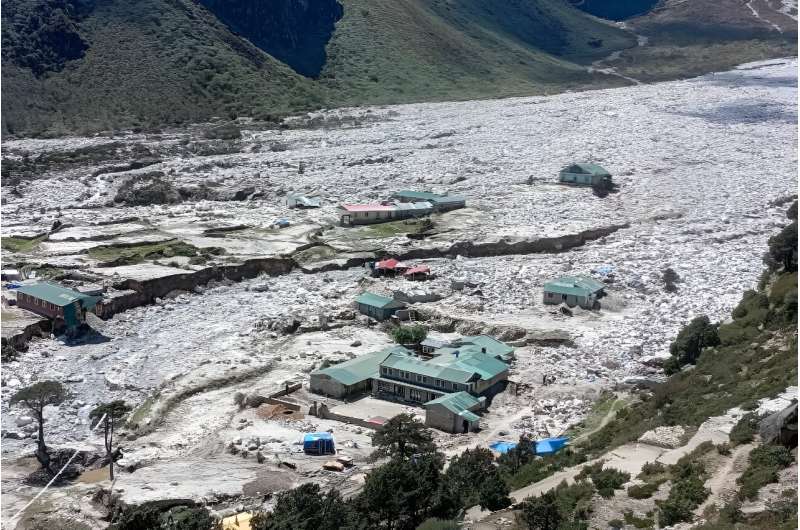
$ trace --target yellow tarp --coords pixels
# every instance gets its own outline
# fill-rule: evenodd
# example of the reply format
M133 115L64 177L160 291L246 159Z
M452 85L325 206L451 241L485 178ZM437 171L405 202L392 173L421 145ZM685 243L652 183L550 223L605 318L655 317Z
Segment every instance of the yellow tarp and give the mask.
M251 530L250 520L253 518L253 514L249 512L243 512L223 519L222 524L223 530Z

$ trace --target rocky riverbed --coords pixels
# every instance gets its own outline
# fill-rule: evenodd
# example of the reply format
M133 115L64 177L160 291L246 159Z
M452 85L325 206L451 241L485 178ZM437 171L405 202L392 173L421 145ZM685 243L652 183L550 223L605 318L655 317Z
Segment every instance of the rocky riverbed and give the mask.
M511 379L534 386L517 397L502 397L485 417L485 435L557 434L583 417L597 392L632 377L653 377L652 358L664 355L677 330L697 314L724 320L745 290L756 285L767 240L784 221L785 202L796 190L796 97L796 59L761 63L685 81L545 97L339 110L302 118L285 130L242 123L242 138L227 142L202 140L202 128L102 138L22 139L3 143L6 158L51 161L41 172L19 175L3 198L3 238L13 236L14 246L4 245L3 263L25 265L77 283L105 282L122 291L126 281L158 281L166 295L95 324L98 334L91 341L70 345L53 338L35 339L16 360L2 365L3 459L9 462L31 451L33 425L25 412L7 404L14 391L38 379L60 379L72 393L67 403L46 409L48 440L57 446L99 442L89 431L88 413L98 402L122 398L138 408L142 425L153 422L142 445L132 440L128 458L138 466L180 470L183 458L214 459L236 435L232 395L237 391L298 381L323 360L345 358L390 344L389 336L352 315L352 299L364 289L403 294L446 333L518 328L524 338L557 331L561 341L519 343ZM465 195L469 208L436 216L430 237L411 239L401 232L335 228L337 203L379 201L399 189L429 189ZM480 257L452 255L410 261L428 264L436 276L429 282L366 278L363 267L346 267L348 258L392 254L421 255L459 243L505 244L523 239L559 238L611 226L620 227L569 249ZM589 274L607 282L609 295L599 312L574 310L571 317L541 303L543 282L561 274ZM591 160L611 170L620 190L602 199L587 190L554 184L559 168L574 160ZM296 257L299 264L341 260L331 272L290 272L233 282L223 272L258 259ZM306 427L255 419L254 436L269 438L276 454L291 446ZM288 210L282 201L289 191L321 196L323 206L316 210ZM174 277L219 271L210 284L168 291ZM477 440L466 436L440 439L450 452ZM666 292L662 276L667 267L678 274L677 292ZM141 492L136 472L119 478L120 487ZM366 434L353 431L345 435L353 446L368 447ZM204 494L202 481L193 481L182 494ZM555 376L557 385L537 389L543 375ZM65 155L83 149L96 154L87 160ZM156 414L167 396L177 396L173 407ZM239 473L247 483L259 474L248 468ZM124 164L151 156L146 168ZM275 228L277 218L289 220L290 228ZM319 329L320 316L334 329ZM137 204L142 196L160 204ZM226 494L241 488L226 482ZM150 490L148 498L169 494Z

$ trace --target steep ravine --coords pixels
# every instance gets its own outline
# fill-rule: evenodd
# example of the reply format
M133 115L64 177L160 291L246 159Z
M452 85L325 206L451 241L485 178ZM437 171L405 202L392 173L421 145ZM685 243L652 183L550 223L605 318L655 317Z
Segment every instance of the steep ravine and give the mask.
M200 0L200 3L227 25L231 31L240 35L267 53L288 65L298 73L307 77L317 78L326 60L326 46L332 35L337 21L341 19L344 13L342 5L336 0Z

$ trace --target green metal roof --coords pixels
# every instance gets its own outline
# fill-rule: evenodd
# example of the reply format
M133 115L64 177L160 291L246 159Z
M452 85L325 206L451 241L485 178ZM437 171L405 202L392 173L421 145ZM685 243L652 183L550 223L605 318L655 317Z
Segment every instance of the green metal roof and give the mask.
M591 163L573 163L566 167L562 172L575 172L571 169L576 168L576 167L580 169L580 172L597 176L612 176L606 169L599 165Z
M587 296L600 291L606 288L604 284L592 278L584 276L579 276L575 277L565 276L544 284L544 290L560 294L580 296Z
M462 414L469 411L468 410L476 406L481 402L477 398L465 391L462 391L454 393L446 394L424 404L425 406L439 404L443 406L455 414Z
M454 346L468 345L471 344L477 346L478 349L485 348L486 354L495 357L500 357L505 360L510 358L514 352L514 348L488 335L478 335L476 336L465 336L453 341Z
M479 416L478 416L472 412L468 411L463 411L459 413L459 416L471 423L479 421Z
M426 192L407 190L401 190L393 194L393 197L398 198L416 199L418 200L430 202L434 204L445 204L450 203L465 202L465 198L456 195L438 194L430 192Z
M17 289L17 293L22 293L48 302L60 307L64 307L76 301L81 301L81 305L86 309L92 308L102 297L87 295L74 290L50 283L41 282L35 284L25 285Z
M389 356L393 354L410 356L413 353L401 346L394 346L375 352L368 353L347 361L321 369L314 371L315 374L326 374L340 383L344 385L352 385L374 377L378 377L380 364Z
M470 345L459 348L442 348L436 351L437 356L427 360L411 357L389 356L381 365L434 378L446 380L455 383L466 383L474 379L476 374L483 380L488 380L507 370L508 366L503 362L491 356L482 353L478 347ZM454 355L457 350L458 356Z
M445 380L456 383L466 383L474 376L475 372L471 370L461 370L454 367L438 365L428 361L424 361L417 358L398 355L390 355L380 364L383 366L413 373L433 378Z
M442 197L441 195L430 192L426 192L407 190L401 190L393 194L394 197L399 197L405 198L418 199L424 201L430 201L434 199Z
M398 302L390 298L379 295L369 292L364 292L355 299L357 303L379 308L387 308L402 307L405 305L400 302Z

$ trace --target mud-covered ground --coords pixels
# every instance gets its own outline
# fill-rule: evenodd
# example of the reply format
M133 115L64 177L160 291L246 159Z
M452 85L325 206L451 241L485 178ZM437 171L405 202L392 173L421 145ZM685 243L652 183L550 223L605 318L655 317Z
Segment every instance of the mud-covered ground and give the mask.
M88 412L99 402L122 398L137 408L136 421L144 435L124 434L125 459L135 472L121 471L116 485L130 501L176 495L201 497L251 495L312 479L357 489L369 449L368 431L325 420L264 419L234 406L233 395L301 380L325 358L345 358L389 345L388 334L348 315L354 297L365 288L388 293L402 290L425 313L453 319L459 330L474 332L496 326L530 331L560 330L572 345L520 345L510 378L534 386L518 396L499 396L483 420L483 433L439 439L449 453L502 436L558 434L582 417L599 391L632 376L654 375L646 361L664 353L678 328L697 314L723 320L746 290L757 283L767 239L784 221L785 199L796 191L796 59L763 63L687 81L545 97L343 110L308 117L283 130L244 124L241 140L205 140L203 128L93 139L20 140L4 144L4 156L21 164L3 195L3 236L41 237L35 240L15 239L3 249L4 265L25 263L81 281L144 279L239 263L247 259L287 255L316 241L326 244L310 261L375 251L404 252L412 248L449 247L453 242L568 236L581 231L623 224L627 227L564 252L472 258L457 256L424 260L436 275L430 282L364 278L364 269L265 276L237 283L221 282L191 291L176 292L153 305L132 309L95 324L100 335L88 344L68 345L56 339L36 339L17 360L2 365L3 462L15 465L32 450L31 425L22 409L8 405L12 393L33 381L52 378L64 382L72 394L66 403L46 410L48 441L55 446L98 445L102 440L89 433ZM381 200L397 189L429 189L465 195L469 209L434 217L434 233L426 239L409 239L401 232L361 229L318 230L337 223L336 204ZM609 295L601 312L576 310L570 318L541 303L541 285L553 276L581 273L609 279ZM301 433L329 427L358 462L343 478L296 454ZM589 190L555 185L557 170L575 160L592 160L613 172L620 191L600 199ZM35 490L21 486L21 474L3 475L4 508L19 508ZM283 203L286 192L317 194L324 200L320 210L288 210ZM269 458L265 464L231 455L228 446L239 437ZM155 171L157 183L144 194L165 204L137 205L128 181L148 182ZM278 333L269 323L295 317L304 324L291 334ZM677 293L665 292L662 273L669 266L680 276ZM312 324L320 314L330 318L336 329L319 331ZM165 243L185 242L191 251L162 250ZM296 469L270 467L279 459L295 459ZM555 375L556 384L543 389L539 384L543 374ZM147 167L129 170L125 164L147 158ZM278 217L291 221L288 230L271 226ZM451 280L465 280L475 287L455 290ZM315 398L302 389L296 398L307 404ZM149 251L132 257L126 249L144 247ZM56 219L67 227L47 235Z

